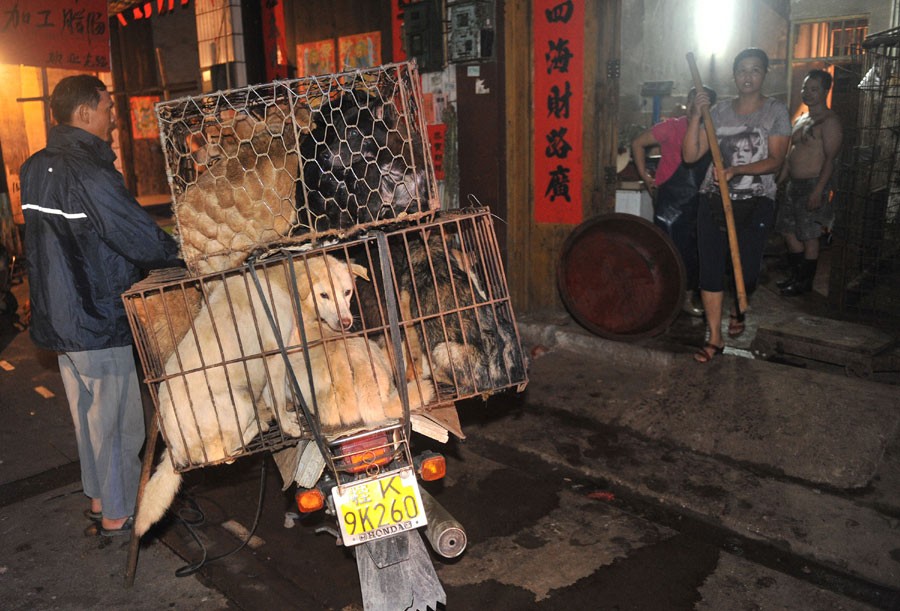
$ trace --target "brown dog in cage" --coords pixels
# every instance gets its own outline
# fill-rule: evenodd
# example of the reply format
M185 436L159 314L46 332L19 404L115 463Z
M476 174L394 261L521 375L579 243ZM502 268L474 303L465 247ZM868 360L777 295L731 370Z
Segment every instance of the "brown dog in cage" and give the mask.
M162 517L180 487L181 475L174 468L223 460L237 454L275 418L286 436L299 436L302 432L296 413L288 412L286 402L286 368L281 353L266 357L264 353L277 350L278 342L255 285L249 275L231 273L224 279L208 282L208 295L191 327L165 362L164 373L168 378L160 383L158 395L159 416L168 445L144 491L135 526L139 536ZM291 259L295 272L304 326L322 323L335 333L347 329L354 323L350 304L354 286L351 274L366 275L366 268L341 262L328 254ZM297 333L290 274L286 263L265 266L259 275L264 297L274 317L282 343L287 344Z
M239 112L231 111L220 113L215 121L208 121L203 131L196 135L199 139L198 149L194 153L199 174L176 199L174 205L183 257L194 274L209 273L233 268L241 264L253 249L288 236L296 222L296 183L299 173L299 158L296 152L296 133L310 130L310 112L299 106L293 112L283 104L269 104L256 117L249 109Z
M401 417L403 407L386 351L375 342L363 337L333 336L311 346L307 352L297 352L290 355L291 366L296 376L304 398L311 407L313 396L320 425L325 433L332 433L354 427L373 425ZM428 382L412 380L407 383L409 407L413 409L426 405L434 396L434 386ZM311 369L311 377L306 374L307 358Z

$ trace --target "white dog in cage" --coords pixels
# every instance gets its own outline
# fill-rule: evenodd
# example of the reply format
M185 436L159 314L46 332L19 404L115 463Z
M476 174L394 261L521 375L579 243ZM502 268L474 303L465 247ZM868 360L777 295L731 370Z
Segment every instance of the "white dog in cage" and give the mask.
M302 431L296 413L287 412L285 363L281 354L265 355L277 350L278 342L255 285L249 274L231 274L223 281L212 281L208 297L189 330L165 364L167 379L159 385L159 415L168 446L143 493L135 527L139 535L161 518L173 500L181 483L181 476L174 466L201 465L229 458L240 452L260 431L268 429L268 420L276 416L286 436L299 436ZM292 259L305 325L320 321L335 332L350 328L354 322L350 307L353 290L352 273L367 277L365 267L346 263L326 254ZM283 343L287 343L297 332L293 303L290 273L287 264L265 266L258 274L263 291Z
M319 424L326 433L338 432L348 428L375 424L400 417L402 404L388 355L380 345L366 337L347 334L353 330L354 319L347 309L354 291L345 284L347 274L336 273L332 266L310 266L308 282L299 291L301 316L306 344L302 350L291 351L289 359L304 401L317 418ZM430 381L411 380L407 387L410 409L422 406L433 400L434 388ZM349 315L337 321L329 319L331 286L341 286L346 300L340 307ZM355 277L370 281L365 267L351 263L349 267ZM286 379L285 393L292 393L292 382ZM285 403L285 398L276 395L274 402L279 405ZM293 344L301 345L298 329Z

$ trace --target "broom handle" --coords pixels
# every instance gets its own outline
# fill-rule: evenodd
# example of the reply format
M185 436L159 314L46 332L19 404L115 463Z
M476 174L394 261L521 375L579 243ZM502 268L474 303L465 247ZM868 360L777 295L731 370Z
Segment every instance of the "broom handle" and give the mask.
M740 257L737 235L734 220L731 200L725 175L725 168L708 105L701 110L721 194L725 218L738 302L739 315L747 310L748 305ZM686 56L697 93L703 91L703 85L693 53L689 52Z

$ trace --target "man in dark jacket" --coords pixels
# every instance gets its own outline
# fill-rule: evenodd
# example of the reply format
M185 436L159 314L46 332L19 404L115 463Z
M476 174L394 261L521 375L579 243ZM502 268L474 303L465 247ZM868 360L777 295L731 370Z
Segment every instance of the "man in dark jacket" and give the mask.
M62 79L52 92L50 106L57 125L50 130L47 147L29 158L21 168L22 207L25 219L25 244L32 313L30 331L33 341L42 348L58 352L60 370L76 431L84 492L92 501L86 515L96 522L85 532L109 536L130 533L140 472L139 454L145 435L142 404L132 348L132 337L120 294L141 278L141 270L177 265L177 244L165 234L127 191L122 176L114 167L115 155L109 144L114 126L111 97L101 80L85 74Z

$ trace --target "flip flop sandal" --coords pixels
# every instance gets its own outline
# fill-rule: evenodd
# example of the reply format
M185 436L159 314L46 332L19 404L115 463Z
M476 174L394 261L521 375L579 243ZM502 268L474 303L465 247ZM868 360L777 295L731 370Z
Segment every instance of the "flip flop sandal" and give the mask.
M746 326L742 316L730 315L727 335L731 338L736 338L740 336L744 333Z
M108 537L125 536L130 536L133 530L134 519L132 515L122 525L122 526L116 529L107 529L100 526L99 531L100 536Z
M718 346L708 343L702 348L695 352L694 357L695 362L702 364L708 363L713 360L717 356L723 354L725 346Z

